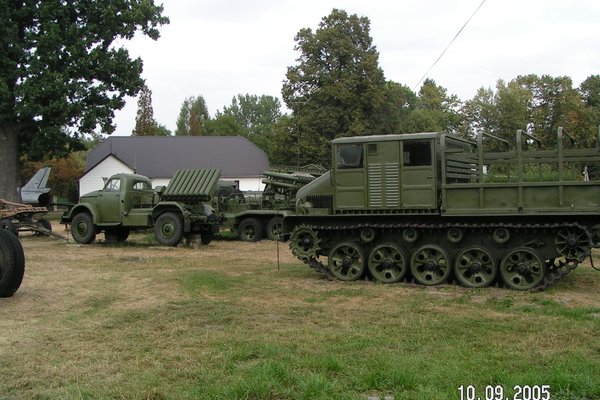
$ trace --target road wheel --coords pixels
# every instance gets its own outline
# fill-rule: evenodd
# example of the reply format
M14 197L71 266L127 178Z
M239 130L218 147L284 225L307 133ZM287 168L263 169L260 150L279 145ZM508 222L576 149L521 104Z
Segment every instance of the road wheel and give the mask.
M240 223L238 227L238 235L242 241L255 242L261 240L263 235L263 228L262 224L258 219L254 218L247 218Z
M96 236L96 228L93 223L92 218L90 214L85 212L81 212L75 216L72 220L71 225L71 232L73 237L75 241L81 244L90 244L95 240Z
M526 247L519 247L504 256L500 265L500 273L503 280L507 287L516 290L531 290L541 283L544 277L546 270L546 265L534 249Z
M378 281L384 283L393 283L398 282L404 278L408 270L408 266L407 259L403 250L397 245L393 243L386 243L376 246L370 253L367 263L368 269L372 276Z
M343 281L354 281L360 278L365 273L365 260L363 252L360 246L355 243L349 242L343 242L336 245L331 251L328 258L328 265L330 270L335 277Z
M183 237L183 221L181 215L175 212L165 212L159 216L154 227L154 231L156 238L160 244L167 246L177 246L181 241Z
M411 273L416 282L429 286L442 284L447 281L452 271L452 268L449 256L443 248L432 244L430 245L424 245L414 252L411 258L411 263L410 267Z
M25 264L25 259L22 245L16 237L10 233L5 231L0 231L0 297L10 297L17 291L21 284L24 276Z
M18 236L18 230L15 224L10 219L6 218L0 221L0 228L1 230L5 230L10 232L16 236Z

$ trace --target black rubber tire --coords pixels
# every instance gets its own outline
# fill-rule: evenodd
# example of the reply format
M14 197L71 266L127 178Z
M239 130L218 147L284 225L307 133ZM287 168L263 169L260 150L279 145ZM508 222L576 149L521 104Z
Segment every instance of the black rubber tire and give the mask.
M10 219L6 218L1 220L0 221L0 230L5 230L12 233L13 235L18 236L18 229L16 225Z
M96 236L96 227L93 223L92 218L90 214L86 212L82 212L75 215L71 222L71 233L75 241L81 244L90 244L95 240Z
M25 268L25 259L22 246L18 239L11 233L2 230L0 233L0 297L11 297L19 288L23 280Z
M110 244L119 243L126 241L130 233L130 229L127 227L118 226L120 227L112 227L106 228L104 232L105 238L106 243Z
M281 232L282 218L277 216L272 218L268 221L268 222L266 226L266 238L273 241L282 239L277 238L281 236Z
M202 231L200 235L201 239L201 241L200 239L201 244L206 245L210 244L213 239L214 235L211 231Z
M38 220L38 224L43 228L51 232L52 232L52 224L47 220L43 218L41 218Z
M253 218L246 218L239 224L238 229L238 235L241 241L254 242L261 240L263 236L263 225L259 219Z
M41 218L37 220L37 225L40 227L52 232L52 227L51 222L43 218ZM44 234L43 233L36 231L34 233L35 236L41 236Z
M181 214L174 212L165 212L158 217L154 226L154 233L157 240L161 245L168 246L177 246L181 241L183 237L183 220Z

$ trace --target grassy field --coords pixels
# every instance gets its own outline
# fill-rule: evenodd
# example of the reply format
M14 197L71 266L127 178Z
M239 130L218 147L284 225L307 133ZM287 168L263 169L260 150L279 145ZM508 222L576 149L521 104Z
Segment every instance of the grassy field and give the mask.
M366 282L346 283L326 280L293 258L282 244L279 270L275 243L265 241L255 244L221 240L199 248L164 248L145 243L145 236L134 236L127 246L92 245L84 246L48 238L22 235L27 265L23 285L13 298L0 299L0 399L365 399L460 399L458 386L474 385L478 397L485 398L485 385L504 387L504 397L513 399L513 387L550 385L551 399L600 399L600 274L585 264L552 289L541 293L523 293L495 288L471 290L449 285L431 288L406 284L383 285Z

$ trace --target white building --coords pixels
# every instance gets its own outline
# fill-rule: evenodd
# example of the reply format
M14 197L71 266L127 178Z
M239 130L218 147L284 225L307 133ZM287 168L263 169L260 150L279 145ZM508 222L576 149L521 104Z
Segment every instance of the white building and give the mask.
M269 169L268 159L265 153L245 137L234 136L130 136L128 137L110 137L97 146L88 154L86 162L86 172L79 178L79 191L83 194L103 188L105 180L115 173L137 173L149 177L153 182L153 186L166 185L177 169L202 168L221 168L222 179L239 181L240 190L263 190L262 172Z

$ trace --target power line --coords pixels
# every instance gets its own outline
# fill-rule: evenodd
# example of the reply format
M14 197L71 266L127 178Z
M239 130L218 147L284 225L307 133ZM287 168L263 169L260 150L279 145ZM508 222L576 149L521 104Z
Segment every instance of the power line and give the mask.
M440 55L430 67L417 83L413 89L413 90L417 91L416 90L419 85L425 78L443 56L460 34L470 21L475 15L487 0L483 0L481 3L456 34Z

